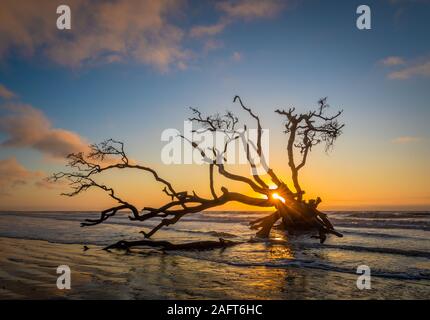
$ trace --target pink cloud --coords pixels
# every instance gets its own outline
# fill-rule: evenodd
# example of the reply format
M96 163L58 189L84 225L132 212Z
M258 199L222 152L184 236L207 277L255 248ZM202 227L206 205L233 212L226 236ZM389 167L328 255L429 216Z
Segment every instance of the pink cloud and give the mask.
M393 68L397 67L396 70L393 70L388 73L387 78L393 80L405 80L416 77L430 77L430 61L429 57L420 57L410 60L406 60L400 57L396 56L389 56L379 61L379 63L389 68Z
M34 180L43 177L43 173L39 171L34 171L28 170L23 166L13 157L1 160L0 161L0 195L5 195L9 194L10 189L23 185L25 185L29 182Z
M25 147L40 151L45 155L52 158L64 159L68 154L88 150L88 143L76 133L67 130L54 128L48 118L39 110L29 105L19 104L9 104L0 107L7 113L0 118L0 132L6 135L6 139L0 144L9 147Z
M430 60L426 61L423 61L423 62L408 66L402 69L395 71L392 72L388 74L388 78L394 80L404 80L409 79L415 77L430 77Z
M404 144L416 142L420 141L421 139L420 137L412 136L401 136L392 140L393 143L398 144Z
M198 25L191 28L190 35L192 37L206 37L214 36L222 32L226 27L237 19L250 20L260 18L270 18L278 14L285 6L285 2L274 0L268 0L264 1L258 0L240 0L238 1L224 1L216 3L216 8L224 14L222 16L217 23L210 25Z
M64 186L67 183L63 182L54 182L48 181L45 173L41 171L35 171L27 169L23 165L19 163L15 157L11 157L9 158L0 160L0 196L8 196L13 194L14 189L27 185L32 185L40 188L49 189L53 189Z
M291 1L269 0L264 1L258 0L230 0L217 2L216 1L215 8L222 13L217 23L206 25L197 25L192 27L189 33L190 36L194 38L205 38L204 53L207 53L222 46L219 42L213 40L213 37L221 33L231 24L238 21L259 19L264 18L272 18L281 12ZM236 61L239 61L241 57L239 53L235 53L232 58Z
M20 1L10 0L4 0L1 5L0 16L0 57L4 56L14 49L26 56L32 56L38 49L58 64L70 67L78 67L89 64L104 63L133 60L152 66L162 71L166 71L172 66L189 58L189 51L183 48L181 43L184 35L184 31L169 21L169 17L180 14L184 6L185 1L165 0L119 0L91 2L82 0L75 0L70 3L72 14L72 30L60 31L55 28L56 7L64 2L59 0Z
M56 7L64 2L60 0L47 0L29 1L3 0L0 12L0 59L17 52L26 57L32 57L36 52L42 54L53 62L66 67L75 68L92 65L133 61L151 66L161 72L166 72L173 68L181 69L196 56L192 50L185 47L187 37L197 38L204 37L212 37L224 31L227 26L235 21L274 17L292 1L268 0L245 0L216 2L214 6L221 14L219 21L211 25L191 26L189 30L179 25L177 17L184 17L188 0L126 0L92 1L78 0L70 1L72 17L71 30L62 31L55 29Z

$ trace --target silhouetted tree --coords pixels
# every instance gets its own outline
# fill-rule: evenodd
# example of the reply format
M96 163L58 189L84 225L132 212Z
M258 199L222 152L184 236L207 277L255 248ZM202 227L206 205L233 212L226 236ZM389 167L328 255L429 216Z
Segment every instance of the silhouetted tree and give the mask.
M189 120L196 124L200 133L208 131L225 133L226 139L222 150L212 147L209 151L199 146L199 142L180 136L201 154L202 159L208 166L211 197L202 197L195 192L177 191L170 182L163 178L152 168L134 163L126 153L122 142L110 139L98 144L91 145L88 153L73 153L68 156L68 165L74 171L55 173L50 179L54 181L66 178L73 190L63 194L72 197L90 189L101 189L119 204L103 211L98 219L87 219L80 225L90 226L102 223L122 210L132 211L129 220L144 221L155 218L161 218L160 222L148 232L142 232L145 238L149 238L161 228L178 222L183 216L219 206L234 201L244 204L259 207L273 207L275 211L264 217L251 222L250 227L257 230L257 236L267 237L275 223L281 219L281 226L290 231L299 230L315 230L319 232L318 238L323 243L328 233L343 236L336 231L324 213L316 209L321 201L319 197L307 201L303 199L304 191L299 180L299 172L305 165L311 151L316 145L323 144L328 152L342 132L343 124L337 122L342 110L330 116L326 114L329 107L326 98L319 100L317 109L306 113L296 113L295 108L274 111L285 118L285 133L287 137L287 145L288 165L291 172L292 189L283 181L278 176L272 168L268 167L262 151L262 139L263 131L260 119L250 108L244 105L240 97L236 96L232 102L238 102L241 108L257 122L257 139L256 144L244 138L248 127L238 128L239 118L229 111L223 115L204 116L198 109L191 108L192 116ZM96 181L98 175L116 169L131 169L150 173L156 181L164 185L162 191L170 197L170 201L159 207L151 207L147 206L140 210L134 205L120 198L112 188ZM249 177L230 172L225 166L227 150L230 144L239 139L243 141L248 162L253 172ZM225 185L218 190L215 189L214 182L216 172L227 179L244 183L263 197L254 197L231 191ZM144 245L149 243L174 250L175 246L165 241L151 242L147 240L133 242L121 241L107 248L128 248L135 245ZM217 242L203 242L190 246L190 248L208 248L233 245L234 242L221 240ZM254 160L251 156L251 148L255 151L267 173L266 178L259 174ZM103 165L108 158L108 164Z

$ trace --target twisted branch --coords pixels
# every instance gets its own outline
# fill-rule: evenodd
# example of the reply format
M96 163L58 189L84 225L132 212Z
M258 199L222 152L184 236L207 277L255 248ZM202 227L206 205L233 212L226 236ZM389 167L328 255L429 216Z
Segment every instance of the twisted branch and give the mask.
M290 168L295 192L288 187L267 164L262 151L262 135L263 131L260 119L251 109L245 105L239 96L235 96L233 102L239 102L241 109L247 112L257 123L257 143L246 140L247 125L238 130L239 118L229 111L222 115L205 116L197 109L191 108L192 116L188 119L198 126L193 133L212 132L222 132L226 138L222 149L212 148L205 151L196 140L179 137L191 144L194 150L199 152L203 161L209 165L209 185L211 198L203 198L193 191L176 191L172 183L162 177L152 168L135 163L126 153L123 143L112 138L97 144L92 144L87 155L82 152L70 154L67 158L71 172L59 172L52 175L51 180L67 180L71 188L69 192L62 194L71 197L76 196L90 189L101 189L119 204L103 211L98 219L87 219L80 226L91 226L104 222L123 210L132 211L128 219L136 221L144 221L155 218L161 218L160 222L148 232L141 231L145 237L149 238L162 228L178 222L183 216L223 205L229 202L235 202L258 207L273 207L277 210L268 216L251 223L252 228L259 229L257 235L267 236L274 223L279 220L294 222L294 216L307 221L326 233L335 233L334 228L323 213L315 209L320 200L311 200L307 203L302 200L303 191L299 183L298 171L305 166L307 158L313 146L325 142L327 151L332 146L344 125L339 123L337 119L343 111L329 117L325 113L328 107L325 98L320 100L318 110L303 114L296 114L294 107L287 110L276 110L277 113L286 117L285 132L289 135L287 147ZM107 171L126 169L150 173L153 178L164 186L162 190L171 200L159 207L146 206L141 210L117 195L112 188L96 181L96 177ZM246 153L248 162L252 170L252 178L231 172L225 168L226 156L229 144L239 139L242 140ZM220 188L221 194L215 188L215 173L229 180L243 182L262 197L253 197L230 191L224 187ZM255 170L256 166L250 155L250 148L255 149L276 189L272 189ZM298 149L303 158L296 166L294 155L294 149ZM281 202L271 196L276 191L286 202ZM118 243L115 247L128 246L127 242ZM144 241L139 244L148 244Z

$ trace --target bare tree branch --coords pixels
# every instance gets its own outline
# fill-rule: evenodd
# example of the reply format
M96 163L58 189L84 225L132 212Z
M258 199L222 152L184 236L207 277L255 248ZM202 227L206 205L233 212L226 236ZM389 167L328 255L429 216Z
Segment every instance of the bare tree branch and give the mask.
M298 177L300 171L305 165L309 154L313 147L321 143L325 143L325 148L326 152L334 145L335 140L341 135L344 124L339 123L337 119L343 112L339 110L334 116L327 116L326 112L329 107L327 103L327 98L323 98L318 101L318 107L316 110L302 114L295 114L295 108L289 108L288 111L277 109L275 112L286 117L285 128L285 133L288 134L287 150L288 158L288 164L290 168L292 180L297 194L299 195L299 201L304 193L300 185ZM298 150L302 157L298 165L295 161L295 151Z
M272 213L251 223L251 228L259 230L257 236L268 236L273 225L280 219L287 228L296 228L303 226L317 228L320 233L319 240L324 241L325 234L330 233L338 235L326 215L316 209L321 199L303 201L303 191L299 182L299 171L304 167L313 147L323 142L327 152L342 132L344 125L337 122L342 110L331 116L325 113L329 107L326 98L319 100L317 110L297 115L294 108L283 110L275 110L278 114L286 117L285 132L288 136L287 147L288 163L295 192L290 189L267 164L262 151L262 138L263 130L260 119L251 109L245 105L239 96L235 96L233 102L239 102L241 109L246 111L257 123L257 142L248 141L245 136L248 127L238 128L239 118L229 111L223 115L217 114L205 117L198 109L191 108L192 116L188 119L198 126L193 133L220 132L226 136L221 149L215 147L203 149L198 141L180 136L185 142L191 143L193 149L199 152L203 162L207 164L209 169L209 186L211 198L200 197L195 191L176 191L171 182L162 177L152 168L138 164L127 155L123 142L111 139L90 146L90 150L86 155L82 152L71 154L67 157L71 172L59 172L52 175L51 180L67 180L72 190L63 194L71 198L91 189L100 189L117 202L117 205L102 211L98 219L86 219L81 226L91 226L104 222L122 210L130 211L129 220L144 221L155 218L161 218L160 222L148 232L142 232L147 239L162 228L178 222L183 216L223 205L230 202L235 202L258 207L271 207L277 209ZM125 169L150 173L155 180L165 186L162 190L171 200L158 207L146 206L141 210L117 195L113 188L97 182L97 178L105 172ZM233 173L226 169L226 155L230 144L242 140L245 149L248 163L253 171L251 177ZM231 191L222 186L220 195L216 192L215 183L216 173L228 180L242 182L260 196L254 197ZM250 154L251 147L255 150L276 188L272 189L256 172L256 165ZM300 153L300 159L296 165L295 152ZM113 247L125 246L125 242L117 244ZM139 244L148 244L144 241ZM272 196L276 193L277 197Z

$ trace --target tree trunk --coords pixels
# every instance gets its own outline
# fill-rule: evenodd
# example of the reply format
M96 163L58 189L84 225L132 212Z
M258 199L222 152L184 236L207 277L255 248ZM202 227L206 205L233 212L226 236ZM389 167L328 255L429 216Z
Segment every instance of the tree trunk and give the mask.
M318 236L314 236L315 238L319 238L322 244L326 239L326 234L333 234L339 237L343 236L342 234L334 230L334 228L324 213L318 211L315 207L304 202L295 201L288 206L283 203L277 204L277 211L265 217L255 220L250 223L251 229L259 229L259 231L255 234L260 237L268 237L272 228L279 219L281 219L280 228L290 232L313 231L318 232Z
M224 248L240 244L243 242L232 241L219 238L219 241L201 241L186 243L178 244L174 244L170 242L166 241L140 240L133 241L129 241L121 240L114 244L108 246L103 249L108 251L112 249L127 250L133 247L156 247L161 249L165 251L174 250L209 250L219 248Z

